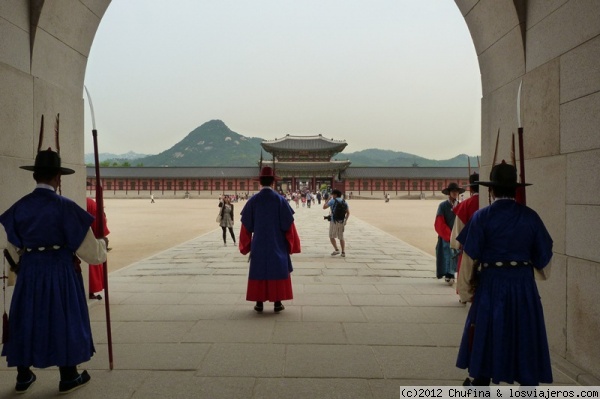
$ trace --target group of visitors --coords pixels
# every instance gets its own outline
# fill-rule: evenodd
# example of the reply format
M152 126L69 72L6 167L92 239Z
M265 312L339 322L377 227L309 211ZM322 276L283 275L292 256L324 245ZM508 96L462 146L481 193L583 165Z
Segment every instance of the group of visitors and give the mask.
M219 198L219 202L223 201L225 197L229 198L230 202L232 203L236 203L240 201L248 200L249 196L249 193L239 193L237 194L228 194L220 195Z
M310 190L298 190L293 192L289 191L282 195L285 197L288 202L294 202L297 209L300 208L300 203L303 208L305 207L311 208L311 205L319 204L320 206L324 194L320 191L313 192Z
M470 175L468 187L471 197L460 203L457 197L466 190L453 182L441 191L449 197L439 205L434 225L438 234L436 275L453 286L458 272L457 290L461 302L471 304L466 320L456 366L470 370L464 385L475 386L503 382L536 385L553 381L542 307L533 272L542 272L552 258L552 240L537 213L514 200L521 185L517 183L516 168L503 162L491 168L490 181L480 181L477 174ZM37 153L35 165L21 167L32 172L37 188L0 215L0 221L6 232L12 257L18 265L18 274L10 309L9 338L1 350L9 366L17 368L15 392L25 393L37 379L30 367L44 368L58 365L60 377L59 392L66 393L85 385L91 378L87 371L77 372L77 365L90 359L94 352L88 309L78 257L92 265L101 265L106 259L108 229L92 231L94 201L88 201L89 213L56 192L62 177L75 171L62 167L58 153L49 149ZM293 268L290 255L301 251L300 239L296 231L291 200L308 204L323 199L322 193L290 193L290 199L273 190L273 184L277 177L271 167L263 167L259 176L261 190L247 201L241 213L239 252L250 255L246 299L254 303L254 311L262 313L266 302L272 302L276 314L286 308L282 302L293 298L291 275ZM340 190L334 189L321 208L329 210L329 236L334 250L330 255L346 257L344 231L351 211ZM236 237L233 231L235 214L232 196L223 196L219 204L218 222L222 228L225 246L227 229L236 245ZM478 186L488 186L493 202L479 211ZM90 296L97 289L90 286Z

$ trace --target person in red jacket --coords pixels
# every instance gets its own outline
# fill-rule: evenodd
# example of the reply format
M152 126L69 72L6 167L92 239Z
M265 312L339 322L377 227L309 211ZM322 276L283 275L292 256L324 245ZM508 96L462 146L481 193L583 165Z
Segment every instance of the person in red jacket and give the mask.
M459 194L464 193L464 189L459 187L458 184L453 182L448 185L448 187L442 190L443 194L448 195L448 199L442 202L438 207L434 227L438 235L436 250L436 275L438 279L444 278L449 285L453 284L455 280L456 265L457 263L455 251L450 246L450 241L452 229L454 224L455 216L453 209L458 203L458 198Z
M101 300L102 296L98 293L104 290L104 285L103 264L89 264L89 299L94 299ZM104 228L104 233L98 236L97 225L94 221L91 226L95 237L106 237L110 232L107 226L105 214L103 212L104 222L103 224ZM91 198L87 197L87 212L95 218L97 210L97 203Z
M479 180L479 174L476 172L470 175L468 187L470 192L471 197L457 205L453 210L456 216L452 231L450 244L453 249L458 250L462 249L461 245L456 239L464 227L479 208L479 185L475 182ZM459 294L461 302L466 302L470 295L467 290L470 286L469 281L472 275L468 272L461 277L461 267L462 263L472 261L469 257L463 257L461 252L458 258L457 267L457 293ZM472 268L467 269L472 271ZM463 295L460 294L463 290Z

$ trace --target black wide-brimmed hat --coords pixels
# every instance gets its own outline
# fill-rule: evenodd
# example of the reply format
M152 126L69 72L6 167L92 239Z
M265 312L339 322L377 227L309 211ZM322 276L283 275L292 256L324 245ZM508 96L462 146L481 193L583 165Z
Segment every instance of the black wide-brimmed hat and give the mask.
M476 171L469 176L469 184L468 184L462 187L474 187L478 186L478 183L475 182L479 181L479 175Z
M490 181L476 181L477 184L488 187L495 187L512 188L519 187L528 186L532 185L530 184L517 183L517 171L515 166L508 164L503 160L500 164L493 166L490 175Z
M22 166L19 168L26 170L35 172L44 171L54 171L59 172L63 175L69 175L75 173L75 171L69 168L65 168L61 166L61 159L58 153L54 151L50 148L44 151L39 151L35 159L35 164L32 166Z
M453 182L449 184L447 188L443 189L442 192L443 194L448 195L452 191L458 191L460 195L461 194L465 192L465 189L458 186L458 184L454 182Z

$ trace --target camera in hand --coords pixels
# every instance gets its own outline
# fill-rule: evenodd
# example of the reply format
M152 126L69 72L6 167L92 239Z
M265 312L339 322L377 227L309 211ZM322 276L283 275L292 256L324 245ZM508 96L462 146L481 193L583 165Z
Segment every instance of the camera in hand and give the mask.
M332 220L332 216L330 215L326 215L325 217L324 215L324 220L330 221Z

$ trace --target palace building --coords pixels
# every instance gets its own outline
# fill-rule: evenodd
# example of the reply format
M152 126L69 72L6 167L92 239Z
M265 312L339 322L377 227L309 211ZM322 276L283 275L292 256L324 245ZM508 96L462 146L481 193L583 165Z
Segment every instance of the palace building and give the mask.
M339 189L348 196L366 198L380 198L385 194L398 197L414 197L439 195L449 182L456 182L460 185L468 184L468 167L352 167L349 160L332 159L348 145L345 141L325 138L321 135L307 136L295 136L287 135L283 138L261 142L263 149L272 156L272 160L264 161L262 165L273 165L278 176L277 189L284 192L302 190L316 191L323 187ZM225 194L252 194L260 189L258 181L259 160L256 167L105 167L100 170L105 195L109 197L126 198L146 197L150 195L174 198L208 198ZM95 169L88 166L87 172L90 194L95 190Z
M335 182L340 180L340 176L350 166L351 162L347 160L338 161L332 159L335 154L342 152L347 145L345 141L324 138L321 134L314 136L295 136L287 135L281 139L266 141L261 142L263 149L272 155L276 172L281 179L278 184L283 191L294 191L304 189L316 191L324 184L329 187L336 186Z

